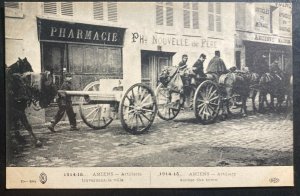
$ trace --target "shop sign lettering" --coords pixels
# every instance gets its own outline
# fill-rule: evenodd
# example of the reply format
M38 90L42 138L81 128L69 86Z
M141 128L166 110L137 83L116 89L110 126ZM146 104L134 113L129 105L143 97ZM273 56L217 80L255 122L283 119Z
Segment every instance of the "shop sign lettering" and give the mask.
M290 3L275 3L275 6L278 7L287 8L292 9L292 4Z
M170 46L187 47L191 47L210 48L217 48L217 41L213 40L214 39L205 38L193 39L182 36L175 36L155 35L151 35L149 40L147 36L146 36L136 32L132 34L132 38L131 36L132 43L147 44L157 45L166 46Z
M279 30L284 32L291 33L291 15L290 13L280 12L279 13Z
M261 35L256 34L255 36L255 40L269 42L274 42L274 37L267 36Z
M42 19L38 19L38 25L39 39L42 41L51 41L51 40L55 41L76 42L90 43L97 44L119 45L123 45L123 40L125 29L121 28L110 27L94 25L83 24L77 23L72 23Z
M264 7L256 7L255 10L256 14L255 19L255 28L260 31L268 31L270 27L270 9L266 6Z
M292 43L291 39L287 38L284 38L269 36L257 34L254 35L254 40L252 41L257 41L270 43L274 43L291 45Z

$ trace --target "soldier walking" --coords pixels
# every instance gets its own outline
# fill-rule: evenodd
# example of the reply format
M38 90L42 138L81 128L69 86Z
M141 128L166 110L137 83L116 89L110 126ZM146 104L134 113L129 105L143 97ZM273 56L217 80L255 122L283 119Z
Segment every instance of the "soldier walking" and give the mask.
M55 132L54 126L60 121L64 114L66 112L71 126L70 131L75 131L79 130L76 125L76 115L73 110L72 104L71 97L66 95L65 93L58 93L58 101L57 99L59 109L56 114L53 120L51 120L51 125L47 127L51 132ZM71 82L72 78L71 74L67 73L65 73L65 79L60 89L61 90L71 90Z

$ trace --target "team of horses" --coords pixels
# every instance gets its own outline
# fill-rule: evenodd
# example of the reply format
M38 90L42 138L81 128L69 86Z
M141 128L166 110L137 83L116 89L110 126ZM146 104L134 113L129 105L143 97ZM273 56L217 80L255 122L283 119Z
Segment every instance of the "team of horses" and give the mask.
M277 73L264 73L260 75L256 73L248 71L242 71L234 69L230 69L228 73L220 75L219 79L217 81L223 90L223 96L228 102L225 101L225 106L227 109L227 113L231 114L229 107L230 104L238 105L241 109L240 112L243 116L247 116L247 105L246 103L248 98L251 98L252 102L252 108L253 112L265 113L266 110L280 112L284 110L283 104L285 101L287 111L290 111L292 104L292 75L283 72ZM258 95L258 108L257 108L255 99ZM237 100L232 98L234 97L238 98ZM233 101L234 99L234 103L229 103ZM276 105L275 102L275 98L276 100Z
M11 138L11 130L14 130L14 135L17 140L22 140L22 137L18 129L18 122L20 122L33 138L36 146L38 147L43 146L41 142L35 135L25 113L25 109L31 105L38 106L41 108L46 108L54 98L57 92L56 86L53 83L53 73L47 71L40 73L34 73L31 65L26 58L22 59L19 58L16 62L9 67L5 66L6 75L7 117L8 134ZM227 108L227 114L231 113L229 109L230 101L234 96L238 95L239 101L233 104L241 103L239 106L243 115L247 115L247 109L246 102L249 97L252 99L253 111L257 111L255 100L256 96L259 95L259 104L258 111L262 112L267 108L276 109L281 108L284 101L286 101L286 106L291 108L292 96L292 76L284 73L265 73L260 76L258 74L247 71L246 72L234 70L230 70L228 73L218 76L214 74L207 74L207 78L214 80L222 87L225 100L225 108ZM274 103L275 97L277 101L275 105ZM266 107L264 105L266 102Z

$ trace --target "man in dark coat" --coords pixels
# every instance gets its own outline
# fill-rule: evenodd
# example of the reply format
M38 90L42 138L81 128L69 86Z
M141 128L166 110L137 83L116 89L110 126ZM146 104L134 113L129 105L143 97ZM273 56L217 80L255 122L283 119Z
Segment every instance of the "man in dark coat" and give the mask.
M79 130L76 126L76 115L73 110L72 104L71 97L66 95L65 93L58 93L59 98L57 99L59 109L53 120L51 121L51 125L47 127L50 131L55 132L54 127L61 119L66 111L66 113L67 113L71 128L70 129L71 131L75 131ZM65 91L71 90L71 82L72 78L71 74L67 73L65 73L65 79L60 89L61 90L67 90Z
M218 73L216 74L220 75L224 73L227 73L227 69L224 62L220 57L220 51L215 51L215 55L210 61L206 70L207 73Z
M205 75L203 69L203 64L206 58L206 55L202 53L198 59L197 60L192 67L192 71L195 73L197 78L201 77L205 77Z

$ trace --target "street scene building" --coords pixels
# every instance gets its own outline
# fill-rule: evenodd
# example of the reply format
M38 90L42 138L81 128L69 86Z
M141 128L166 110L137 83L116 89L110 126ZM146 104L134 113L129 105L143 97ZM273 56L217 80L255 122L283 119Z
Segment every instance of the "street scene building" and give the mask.
M259 77L267 73L261 73L264 62L268 69L276 63L281 71L290 74L284 84L289 85L292 69L292 26L291 4L285 3L186 2L98 2L5 2L5 61L8 68L20 58L26 58L30 62L34 73L53 72L53 83L59 87L64 83L66 77L72 77L72 88L78 95L84 90L98 90L102 92L109 92L113 89L120 89L123 93L137 83L142 83L143 87L154 91L161 82L161 74L165 67L178 66L184 54L188 56L187 67L191 68L202 53L207 57L202 66L205 73L211 59L216 58L218 50L226 68L225 74L233 70L240 74L251 73L258 85ZM173 101L178 105L173 104L166 113L175 116L165 119L144 119L151 121L149 133L138 135L125 134L118 120L123 113L110 125L105 129L93 131L77 116L79 132L67 132L66 114L57 128L57 133L50 133L47 127L58 109L57 98L53 99L48 107L38 110L30 107L25 109L28 119L43 144L40 149L27 144L15 156L12 151L10 166L121 166L154 166L165 167L187 166L192 167L221 166L262 166L293 165L293 124L290 105L282 111L275 109L271 111L271 101L267 101L265 113L257 114L248 100L248 96L264 107L264 100L257 99L272 93L251 87L251 93L247 92L244 106L237 115L219 114L225 106L235 109L243 99L232 94L226 88L225 81L218 72L216 77L212 74L210 78L197 85L191 103L182 104L182 95ZM281 96L275 96L275 105L279 107L281 98L283 104L292 102L290 91L284 91ZM212 107L208 106L202 110L204 116L197 117L197 96L203 96L202 105L213 103ZM79 112L79 97L72 97L75 114ZM212 95L204 98L200 86L206 89ZM213 120L202 124L196 120L208 120L208 115L215 116ZM150 108L154 103L148 105L145 111L156 114L156 109ZM141 98L139 106L133 110L139 115L143 102ZM135 96L132 89L132 97L129 97L129 109L133 103L130 99ZM242 109L250 111L241 118ZM82 96L80 100L91 101L87 97ZM281 76L276 72L276 77L282 82ZM28 134L22 132L29 141ZM250 90L251 85L246 88L239 88ZM172 93L165 95L169 99ZM247 83L243 79L241 84ZM214 99L220 102L209 101ZM177 94L184 92L179 90ZM92 120L96 119L96 113Z
M279 67L285 71L291 72L292 66L292 32L291 25L292 17L291 4L279 3L236 3L236 26L235 43L236 50L235 54L236 58L236 67L241 68L247 66L254 71L260 69L259 64L262 60L262 55L266 56L269 67L276 59L279 63Z

